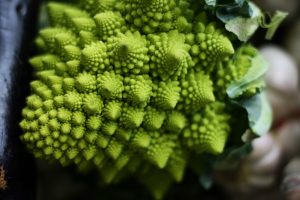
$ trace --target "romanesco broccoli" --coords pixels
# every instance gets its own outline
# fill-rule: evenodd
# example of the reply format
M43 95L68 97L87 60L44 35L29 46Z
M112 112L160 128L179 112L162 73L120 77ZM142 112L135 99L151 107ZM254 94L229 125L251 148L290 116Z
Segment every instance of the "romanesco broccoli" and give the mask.
M83 171L93 166L97 167L105 183L117 182L129 175L133 175L150 189L156 199L161 199L172 182L180 182L191 159L191 155L205 153L218 154L222 153L231 131L230 121L232 117L227 107L226 87L243 76L251 65L249 60L257 54L256 50L250 46L234 47L225 30L217 25L215 17L209 21L204 8L200 3L196 7L195 0L80 0L72 5L52 2L48 4L49 19L51 26L40 31L36 44L41 54L29 59L34 69L35 79L31 83L32 94L27 98L27 105L22 111L23 119L20 124L24 132L22 139L33 154L37 157L60 162L63 166L74 163Z

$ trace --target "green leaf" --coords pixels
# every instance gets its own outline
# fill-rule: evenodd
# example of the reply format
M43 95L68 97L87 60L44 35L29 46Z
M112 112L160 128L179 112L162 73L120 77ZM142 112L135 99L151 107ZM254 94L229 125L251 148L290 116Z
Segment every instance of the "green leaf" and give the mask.
M240 162L247 156L249 155L253 148L250 141L246 143L238 146L230 146L232 147L226 149L221 155L217 156L208 156L210 155L205 156L205 169L199 177L199 181L201 185L204 189L210 189L214 183L214 181L212 175L213 174L215 170L221 171L234 170L238 167Z
M246 110L248 115L249 125L250 128L253 133L259 136L261 136L267 133L271 126L272 122L272 112L271 107L268 100L267 99L266 95L264 93L261 93L257 94L252 97L238 101L237 103L241 106Z
M217 156L211 155L204 155L203 157L203 161L204 169L203 169L201 174L199 177L199 182L203 188L208 190L212 187L214 183L213 176L214 171L217 170L221 171L234 170L238 167L240 162L247 156L249 155L253 148L251 142L248 142L241 145L236 145L226 149L222 154Z
M216 15L220 20L226 24L229 20L239 17L243 17L248 18L252 16L253 14L253 9L249 3L249 2L242 0L240 1L238 0L232 3L222 5L218 5L216 11Z
M225 27L228 31L233 33L237 36L239 40L245 42L249 40L249 39L255 32L259 27L259 21L261 18L262 14L259 8L253 4L251 3L248 8L251 12L251 16L249 17L237 16L230 18L229 19L225 21Z
M208 6L215 7L237 7L235 6L241 7L246 3L248 3L248 0L205 0L205 2Z
M205 0L205 2L208 8L212 9L216 12L216 16L223 22L226 23L231 19L238 17L251 17L253 12L252 8L247 0Z
M225 26L226 30L235 34L240 41L245 42L249 40L249 39L255 32L258 28L259 27L256 19L250 18L237 17L229 21Z
M212 175L214 169L213 168L219 156L217 156L209 154L203 154L201 158L202 165L201 174L199 177L199 182L202 187L207 190L208 190L213 186L214 182Z
M266 133L269 129L271 125L272 117L272 113L271 108L264 93L259 93L251 97L233 101L235 102L246 110L248 116L249 126L252 132L260 136ZM253 58L248 58L251 59L251 66L245 76L239 80L233 83L227 88L227 93L230 99L236 99L242 97L244 93L251 89L255 88L260 88L264 83L263 77L266 72L268 68L268 64L266 60L259 54Z
M228 96L233 99L242 96L244 92L251 88L255 88L258 86L263 85L263 77L266 72L268 68L268 62L259 54L253 58L248 58L251 59L251 66L245 76L239 80L230 84L226 91Z
M205 3L209 6L211 6L215 7L217 3L217 0L205 0Z
M207 173L203 173L199 178L199 181L203 188L207 190L208 190L212 187L214 182L212 177L211 174Z
M259 27L268 29L266 35L266 39L271 39L281 23L285 19L288 14L285 12L278 11L270 18L269 23L265 22L267 21L264 13L262 13L260 9L253 3L249 1L245 0L205 0L207 7L213 10L218 18L225 24L225 28L230 32L234 33L240 41L245 42L249 40L249 39L255 32Z
M227 149L218 159L214 164L214 169L223 171L228 170L233 170L237 168L241 160L245 158L251 152L253 148L251 144L252 143L247 143L243 145L238 147L232 147Z
M261 27L264 28L268 29L266 35L266 39L271 40L269 39L273 39L272 38L279 26L282 22L287 16L288 14L287 12L277 11L276 11L274 15L270 18L270 22L268 23L267 23L264 15L262 15L261 20L259 22Z

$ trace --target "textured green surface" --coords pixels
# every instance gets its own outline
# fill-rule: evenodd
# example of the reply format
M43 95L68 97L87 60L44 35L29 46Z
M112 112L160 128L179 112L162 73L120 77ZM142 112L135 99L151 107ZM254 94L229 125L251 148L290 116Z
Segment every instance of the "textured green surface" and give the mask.
M231 119L239 116L232 116L227 106L229 100L226 94L226 88L243 77L251 66L251 60L257 53L255 49L249 46L234 48L225 31L214 23L207 20L202 6L195 7L195 2L187 0L108 0L104 1L92 0L81 1L73 5L54 3L48 3L50 27L41 30L36 40L36 44L41 53L29 60L35 71L35 80L31 82L32 93L27 99L27 105L23 110L23 119L20 124L24 132L22 139L35 156L52 161L56 160L63 165L76 164L80 170L85 171L93 167L97 167L104 183L115 183L130 175L136 176L138 180L148 187L156 199L161 199L171 184L182 180L186 167L195 161L189 158L195 154L209 153L217 155L222 153L231 131ZM256 90L251 90L248 95L255 94Z

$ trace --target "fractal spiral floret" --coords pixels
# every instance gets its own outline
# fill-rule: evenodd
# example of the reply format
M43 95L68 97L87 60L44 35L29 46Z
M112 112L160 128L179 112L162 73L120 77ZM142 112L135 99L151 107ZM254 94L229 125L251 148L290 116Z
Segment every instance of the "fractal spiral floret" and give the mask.
M232 116L227 106L226 88L233 82L243 77L251 66L251 59L258 53L253 47L246 45L234 47L229 33L216 23L216 19L209 21L204 6L192 0L78 0L78 3L68 4L53 2L47 5L50 26L41 30L35 42L41 54L29 59L34 69L34 79L31 83L31 94L27 99L27 104L22 113L23 119L20 124L24 132L21 138L31 152L37 157L59 162L63 165L75 164L81 170L97 168L101 176L101 180L106 183L116 183L128 176L134 176L150 190L156 199L161 199L171 184L182 180L186 169L192 161L192 155L209 154L217 155L223 152L227 141L230 136ZM256 93L253 87L249 95Z

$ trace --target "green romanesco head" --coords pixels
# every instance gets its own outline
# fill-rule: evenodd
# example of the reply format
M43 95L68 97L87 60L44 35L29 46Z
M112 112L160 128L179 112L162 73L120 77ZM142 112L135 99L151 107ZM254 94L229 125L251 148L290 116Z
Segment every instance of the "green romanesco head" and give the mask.
M192 162L191 155L205 153L222 154L231 130L230 122L232 117L227 107L226 87L243 76L251 65L250 60L257 52L250 46L234 48L225 31L217 26L213 17L211 22L204 18L205 10L200 4L196 8L193 0L79 0L75 4L49 3L48 8L50 26L40 31L35 43L40 50L40 54L29 60L34 69L35 79L31 83L31 94L27 99L27 105L22 111L23 119L20 124L24 132L21 138L33 154L37 157L59 162L63 165L76 164L80 170L86 170L92 167L98 168L103 182L108 183L118 182L128 175L133 175L150 189L156 199L161 199L171 183L181 181L187 166Z

